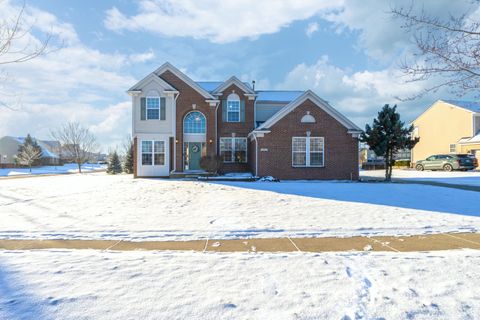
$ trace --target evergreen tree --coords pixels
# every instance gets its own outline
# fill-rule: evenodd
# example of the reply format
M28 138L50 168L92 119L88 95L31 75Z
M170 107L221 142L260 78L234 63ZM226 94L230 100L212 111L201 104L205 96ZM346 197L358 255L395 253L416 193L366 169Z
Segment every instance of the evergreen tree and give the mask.
M119 157L116 151L115 151L109 155L107 170L107 173L111 174L115 174L123 172L122 171L122 169Z
M367 123L365 131L360 135L360 140L368 144L371 150L373 150L377 156L383 156L385 160L385 181L391 181L392 169L394 162L393 158L396 152L402 149L412 149L419 140L418 138L413 138L412 133L414 129L412 125L408 128L404 127L404 122L400 121L400 116L396 111L396 106L390 107L387 103L378 114L377 118L374 120L371 128Z
M42 156L42 150L34 138L33 139L29 133L27 136L24 140L23 144L20 145L18 151L17 158L20 164L26 165L30 167L30 172L33 165L40 165L40 160Z
M128 174L132 174L133 172L133 147L131 143L126 147L125 154L126 152L125 157L123 167L124 172Z

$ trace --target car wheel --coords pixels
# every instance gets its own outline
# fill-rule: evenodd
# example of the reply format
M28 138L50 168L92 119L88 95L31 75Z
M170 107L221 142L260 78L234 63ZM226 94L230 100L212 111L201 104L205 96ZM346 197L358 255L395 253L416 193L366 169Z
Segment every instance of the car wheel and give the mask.
M452 165L448 164L445 164L443 168L445 172L446 171L447 171L449 172L453 170L453 169Z
M415 167L417 171L423 171L424 169L424 167L422 165L418 164L419 165L415 165L417 166Z

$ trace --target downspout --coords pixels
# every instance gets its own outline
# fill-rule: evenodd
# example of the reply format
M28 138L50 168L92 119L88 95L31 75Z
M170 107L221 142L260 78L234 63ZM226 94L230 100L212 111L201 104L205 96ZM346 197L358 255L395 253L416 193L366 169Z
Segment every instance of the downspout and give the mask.
M253 135L255 142L255 176L258 176L258 142L257 137L255 133L253 133Z
M218 147L218 108L220 105L220 101L216 103L215 112L215 151L216 151L215 155L217 155L219 154Z
M174 111L172 116L173 118L174 144L174 155L173 172L176 172L176 159L177 145L176 140L177 142L176 129L176 104L178 97L180 94L181 93L176 93L174 97Z

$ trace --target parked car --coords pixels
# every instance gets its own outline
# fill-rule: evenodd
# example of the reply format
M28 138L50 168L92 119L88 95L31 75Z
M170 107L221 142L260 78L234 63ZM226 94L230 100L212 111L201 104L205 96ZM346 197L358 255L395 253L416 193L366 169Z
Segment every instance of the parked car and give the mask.
M446 171L461 170L463 171L472 170L479 165L476 159L467 154L440 154L438 155L433 155L424 160L418 161L415 166L416 170L420 171L427 170L442 170Z

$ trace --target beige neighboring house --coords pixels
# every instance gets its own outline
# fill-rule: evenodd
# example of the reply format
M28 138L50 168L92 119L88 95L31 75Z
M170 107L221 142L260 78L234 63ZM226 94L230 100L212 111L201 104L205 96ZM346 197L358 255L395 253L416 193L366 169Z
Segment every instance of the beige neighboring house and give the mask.
M480 103L474 102L450 100L438 100L417 118L412 123L414 126L414 136L421 138L412 151L412 163L423 160L431 155L437 154L460 153L470 153L476 155L480 160Z

